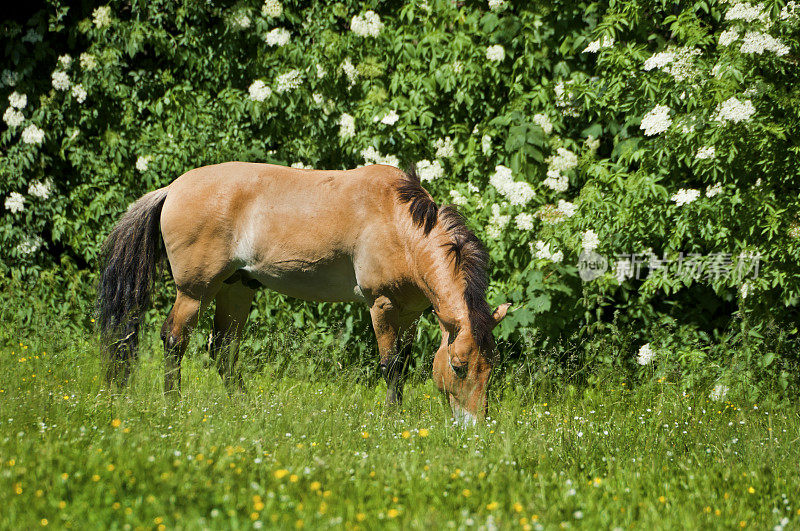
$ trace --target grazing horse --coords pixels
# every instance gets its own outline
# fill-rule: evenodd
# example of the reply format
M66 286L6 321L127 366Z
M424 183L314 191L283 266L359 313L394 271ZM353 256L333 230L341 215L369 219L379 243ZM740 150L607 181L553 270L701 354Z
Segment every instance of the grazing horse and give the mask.
M387 403L399 403L415 324L422 312L432 305L440 325L442 340L433 362L433 380L449 400L457 420L473 423L487 415L487 384L496 351L491 331L507 313L509 303L492 311L486 300L488 254L453 206L438 207L412 170L409 174L390 166L376 165L345 171L303 170L267 164L231 162L193 169L161 189L148 193L132 204L112 230L103 247L104 269L99 283L98 304L99 326L110 356L109 379L125 386L135 354L141 316L148 306L158 264L165 254L178 291L175 302L161 330L165 351L165 394L180 394L180 364L199 314L213 300L217 301L209 350L229 391L243 385L237 365L238 346L256 289L261 286L308 301L360 301L368 305L380 355L380 368L388 386Z

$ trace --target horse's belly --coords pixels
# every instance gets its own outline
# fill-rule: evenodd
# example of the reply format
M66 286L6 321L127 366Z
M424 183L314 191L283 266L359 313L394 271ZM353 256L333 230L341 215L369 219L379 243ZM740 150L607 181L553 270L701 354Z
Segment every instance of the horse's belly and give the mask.
M251 277L267 288L286 295L309 301L326 302L364 301L356 279L352 264L349 260L341 259L333 261L318 263L301 260L286 260L275 263L244 267L243 270Z

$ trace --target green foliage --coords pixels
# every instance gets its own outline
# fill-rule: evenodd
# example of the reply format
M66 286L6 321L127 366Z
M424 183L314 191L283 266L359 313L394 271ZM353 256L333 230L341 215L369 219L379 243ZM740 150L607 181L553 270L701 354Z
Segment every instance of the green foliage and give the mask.
M715 368L731 365L721 344L753 345L751 365L779 375L796 370L800 243L800 97L796 92L800 14L794 2L769 1L756 7L719 0L676 3L659 0L615 2L482 2L284 2L279 15L253 0L222 7L200 2L112 2L108 8L68 7L55 0L29 20L4 22L4 95L26 94L22 124L4 114L7 129L0 134L0 193L6 200L0 224L0 274L47 303L64 305L64 293L70 294L69 314L88 320L99 245L129 202L194 167L233 159L344 169L374 161L406 165L425 159L445 169L426 184L439 202L456 201L492 254L490 302L514 301L516 308L498 331L510 356L569 343L589 361L605 364L589 346L620 332L630 338L608 362L647 377L632 361L639 346L652 342L666 371L681 349L699 348ZM274 294L259 295L253 317L282 325L317 326L358 355L367 353L369 326L366 311L355 305L310 305ZM576 263L587 247L609 259L610 270L590 283L580 280ZM759 255L758 275L709 274L720 267ZM649 267L654 256L666 262L695 255L694 270ZM641 278L625 278L622 256L634 253L644 262ZM417 338L426 351L436 342L438 330L427 316ZM378 11L381 26L364 31L355 24L370 8ZM41 144L24 131L33 124L44 132ZM158 304L162 316L171 295L165 288ZM758 322L772 331L771 337L753 335ZM64 72L69 79L60 91L55 71ZM666 325L677 332L677 340L658 333ZM517 183L504 190L503 174ZM690 374L695 364L678 363ZM290 32L283 44L279 28Z

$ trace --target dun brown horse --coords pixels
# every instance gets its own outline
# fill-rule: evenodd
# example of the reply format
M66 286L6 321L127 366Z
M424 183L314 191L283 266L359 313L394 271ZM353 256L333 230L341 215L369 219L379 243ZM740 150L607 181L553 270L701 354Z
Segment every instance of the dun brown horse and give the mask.
M473 422L485 416L487 383L495 355L492 331L508 311L508 303L492 311L485 299L487 254L477 237L467 229L463 219L452 206L438 208L413 171L407 174L391 166L375 165L347 171L302 170L266 164L232 162L190 170L166 187L148 193L132 204L111 232L104 246L104 268L98 289L99 325L111 358L108 378L125 386L135 354L141 316L148 306L158 262L166 254L177 289L177 298L160 332L165 348L165 393L180 393L180 363L200 313L214 299L216 303L210 352L228 389L243 385L237 365L238 346L256 289L261 286L308 301L359 301L368 305L380 355L380 367L388 386L387 403L399 402L415 324L422 312L432 305L441 327L442 340L433 363L433 380L447 396L458 421Z

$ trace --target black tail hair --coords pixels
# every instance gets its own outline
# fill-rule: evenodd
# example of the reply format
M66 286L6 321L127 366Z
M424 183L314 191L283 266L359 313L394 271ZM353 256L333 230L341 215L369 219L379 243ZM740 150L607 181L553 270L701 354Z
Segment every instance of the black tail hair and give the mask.
M160 233L160 214L167 195L167 188L162 188L145 195L129 206L127 211L113 228L103 245L101 254L103 269L99 282L97 297L97 317L102 341L109 359L107 379L125 386L136 354L141 316L149 305L153 285L159 264L164 260L165 252Z

